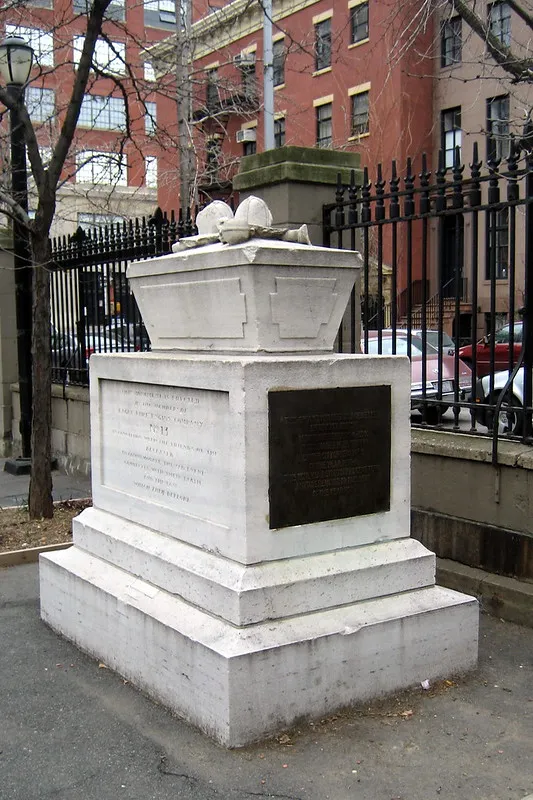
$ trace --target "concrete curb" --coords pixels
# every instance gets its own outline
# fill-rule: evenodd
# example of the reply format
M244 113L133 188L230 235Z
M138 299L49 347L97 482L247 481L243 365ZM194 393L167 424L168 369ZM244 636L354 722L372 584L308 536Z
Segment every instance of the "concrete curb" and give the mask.
M72 546L72 542L67 542L42 546L38 547L0 553L0 568L8 567L37 562L40 554L57 550L67 549Z
M502 576L464 565L458 562L446 559L437 559L437 583L451 589L478 597L482 611L507 621L533 628L533 583Z

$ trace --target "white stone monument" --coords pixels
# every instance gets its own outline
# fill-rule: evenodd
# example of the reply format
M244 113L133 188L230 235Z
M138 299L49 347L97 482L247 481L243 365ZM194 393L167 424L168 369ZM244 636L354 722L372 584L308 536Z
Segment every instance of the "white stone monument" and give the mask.
M302 717L318 717L354 702L475 667L477 659L478 608L475 599L435 586L435 556L410 536L410 368L405 357L333 354L335 336L357 275L358 254L304 245L305 232L272 231L266 210L253 197L236 217L211 207L199 222L200 235L179 243L174 254L130 265L128 275L152 342L153 352L91 356L91 408L93 505L73 521L74 547L41 557L41 614L50 626L226 746L240 746L283 729Z

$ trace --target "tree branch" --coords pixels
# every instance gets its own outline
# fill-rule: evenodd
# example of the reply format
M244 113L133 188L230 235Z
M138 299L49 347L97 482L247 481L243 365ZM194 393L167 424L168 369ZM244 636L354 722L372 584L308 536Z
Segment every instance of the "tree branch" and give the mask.
M527 24L529 28L533 30L533 16L526 11L522 5L514 0L507 0L509 7L514 10L517 15Z
M533 59L520 59L492 33L488 25L473 11L465 0L450 0L455 10L467 24L486 44L490 54L499 65L514 78L514 82L529 82L533 80Z
M92 65L94 52L97 40L101 32L104 16L112 0L93 0L87 23L87 28L82 51L67 111L48 171L50 183L53 187L57 185L62 168L73 140L80 112Z

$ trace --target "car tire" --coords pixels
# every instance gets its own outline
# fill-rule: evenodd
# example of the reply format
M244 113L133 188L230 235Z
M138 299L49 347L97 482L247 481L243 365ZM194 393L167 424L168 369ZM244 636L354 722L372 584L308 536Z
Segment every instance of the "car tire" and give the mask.
M444 414L448 410L448 406L431 406L427 405L425 409L425 413L422 409L420 412L425 419L426 423L430 425L437 425Z
M504 433L521 434L523 423L523 408L522 404L518 398L512 394L507 393L500 408L498 427L498 433ZM493 421L494 417L492 409L488 409L486 413L486 422L489 432L493 427ZM489 397L488 402L495 407L499 397L499 393L495 393Z

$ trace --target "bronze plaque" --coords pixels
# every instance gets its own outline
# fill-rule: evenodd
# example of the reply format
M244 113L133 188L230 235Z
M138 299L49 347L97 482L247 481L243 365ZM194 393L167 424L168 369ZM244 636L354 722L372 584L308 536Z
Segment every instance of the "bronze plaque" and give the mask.
M271 529L370 514L390 510L390 490L391 404L390 385L325 389L269 391L269 525Z

